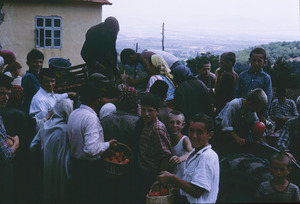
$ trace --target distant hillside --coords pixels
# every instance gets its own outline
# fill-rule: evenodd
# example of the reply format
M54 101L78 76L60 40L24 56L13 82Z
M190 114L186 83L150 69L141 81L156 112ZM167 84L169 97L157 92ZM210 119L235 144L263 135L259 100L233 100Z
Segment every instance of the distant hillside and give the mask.
M283 57L283 59L288 61L288 62L292 63L293 59L297 60L298 57L300 57L300 41L295 41L291 42L275 42L267 44L260 45L255 47L261 47L265 49L267 53L267 60L272 64L274 64L279 58ZM235 68L238 72L246 68L248 65L249 54L254 47L249 47L249 48L244 49L236 52L237 58L237 63L235 67Z

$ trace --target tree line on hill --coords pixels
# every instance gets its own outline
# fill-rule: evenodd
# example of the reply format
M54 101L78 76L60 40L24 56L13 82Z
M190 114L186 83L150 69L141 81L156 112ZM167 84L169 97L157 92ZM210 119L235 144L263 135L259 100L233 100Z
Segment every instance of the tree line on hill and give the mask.
M264 45L256 46L257 47L261 47L265 49L267 53L267 62L264 67L264 71L268 73L271 76L273 85L275 87L283 86L287 88L300 88L300 45L300 41L296 41L292 42L276 42ZM219 66L219 55L215 55L209 52L205 53L202 53L194 58L190 59L186 61L188 67L190 67L192 72L196 74L197 70L196 66L198 62L204 58L208 59L211 63L211 72L215 73L215 71ZM234 69L238 74L243 71L249 68L249 55L254 46L246 49L239 51L235 53L237 57L237 61L234 67ZM298 60L292 60L296 58L299 58Z

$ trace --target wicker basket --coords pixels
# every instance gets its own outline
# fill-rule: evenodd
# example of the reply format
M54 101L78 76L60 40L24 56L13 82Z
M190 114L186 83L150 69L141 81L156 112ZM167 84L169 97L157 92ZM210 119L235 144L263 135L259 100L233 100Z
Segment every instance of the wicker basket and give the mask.
M104 162L104 167L105 173L114 178L117 178L128 173L130 171L132 164L133 155L132 151L128 145L122 143L118 143L117 146L112 148L113 151L118 152L124 152L124 154L128 157L129 161L129 162L125 164L112 162L113 161L108 161L103 158L108 157L109 151L106 151L102 156L102 158Z
M149 194L150 192L159 191L160 187L160 182L156 182L154 183L153 183L148 194L146 196L146 204L172 204L173 202L173 195L168 185L169 194L168 195L156 196L149 196Z

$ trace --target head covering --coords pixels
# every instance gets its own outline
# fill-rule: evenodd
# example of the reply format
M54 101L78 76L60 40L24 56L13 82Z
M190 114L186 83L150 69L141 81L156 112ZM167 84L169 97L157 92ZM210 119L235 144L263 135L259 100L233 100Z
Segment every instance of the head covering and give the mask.
M15 85L14 84L11 90L11 94L7 104L6 107L11 108L15 108L20 110L22 109L22 105L24 100L24 90L21 86Z
M160 74L168 77L172 79L173 79L173 75L169 73L171 72L171 71L168 65L164 59L159 55L155 54L151 56L151 63L153 64L155 68L159 70Z
M16 61L16 57L15 53L11 50L0 50L0 56L2 56L4 60L4 65L9 64L15 61Z
M115 17L109 16L111 17L106 18L104 22L104 26L107 27L105 28L114 34L117 35L119 31L119 25L118 21Z
M93 74L89 77L89 81L91 82L95 82L102 85L106 84L110 84L110 80L104 75L99 73L95 73Z
M100 110L99 115L101 121L103 119L110 114L111 112L116 111L116 106L114 104L110 103L106 103L105 106L104 104Z
M189 68L184 65L181 65L174 67L171 73L174 77L177 83L179 84L186 80L190 79L195 78L193 74Z
M68 99L64 99L58 100L54 106L53 110L55 115L61 118L66 122L67 122L70 114L73 110L73 102L72 100L67 98Z
M119 110L129 111L135 109L136 111L138 98L138 93L136 89L132 87L124 87L121 91L120 93L118 107Z

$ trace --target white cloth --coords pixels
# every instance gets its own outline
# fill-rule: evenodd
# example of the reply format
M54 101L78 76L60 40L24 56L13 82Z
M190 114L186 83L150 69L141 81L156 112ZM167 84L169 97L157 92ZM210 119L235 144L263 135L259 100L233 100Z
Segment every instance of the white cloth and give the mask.
M100 158L102 153L110 147L109 142L104 142L104 138L103 131L100 121L96 113L93 109L86 105L82 104L79 108L73 111L69 117L68 126L67 125L69 139L71 146L71 156L78 159L89 160L96 160Z
M115 111L116 111L116 106L114 104L110 103L107 103L103 105L100 110L99 115L100 121L102 121L102 119L103 119L111 113Z
M6 75L12 78L12 74L8 71L3 73L5 74L3 75Z
M180 157L190 152L185 151L183 147L183 143L184 139L188 136L183 136L177 144L173 147L172 146L173 154L175 155L179 157ZM174 169L174 173L178 178L182 179L184 174L184 168L185 162L183 162L177 165L176 166L175 171Z
M149 92L151 87L154 83L156 80L163 80L162 76L160 75L155 75L151 76L148 82L147 88L146 92Z
M219 176L220 172L219 167L219 162L218 155L211 149L211 145L208 145L194 154L195 148L188 157L185 163L184 180L193 184L206 190L206 192L202 194L198 199L194 197L181 190L180 191L181 195L185 195L190 203L215 203L217 199L219 188Z
M43 157L44 171L43 170L44 198L47 199L56 199L66 195L69 189L68 183L71 177L70 166L70 146L68 141L67 130L67 121L69 116L73 109L73 102L69 99L62 99L57 102L54 107L54 113L50 120L46 121L37 134L31 143L30 148L31 152L37 150L39 153L40 149L43 153Z
M29 110L30 115L31 115L39 119L41 119L45 117L53 108L57 100L64 99L68 97L68 95L67 93L61 94L56 94L53 92L51 93L47 92L42 88L41 87L37 93L36 93L32 99L30 107L30 112Z
M179 59L175 56L172 54L164 51L158 50L149 50L152 52L159 55L164 58L164 59L167 63L169 67L170 69L171 67L175 62L179 61Z
M16 85L21 86L22 77L20 76L15 77L17 78L13 78L12 74L9 72L5 72L4 74L14 79L13 80L11 83L12 85Z

